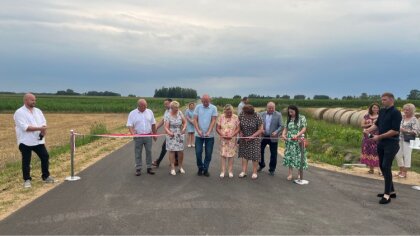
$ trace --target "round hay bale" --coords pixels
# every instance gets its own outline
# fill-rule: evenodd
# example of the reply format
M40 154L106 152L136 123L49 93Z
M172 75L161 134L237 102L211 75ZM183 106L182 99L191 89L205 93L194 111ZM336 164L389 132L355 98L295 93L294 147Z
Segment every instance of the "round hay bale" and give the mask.
M361 121L363 119L364 115L366 115L368 111L364 110L359 110L361 111L358 111L354 114L351 116L350 123L350 125L357 127L360 127Z
M350 124L350 120L353 114L354 114L358 111L353 110L349 110L342 114L341 118L340 116L340 121L339 123L343 125L348 125Z
M338 111L337 111L334 116L333 118L333 122L339 124L340 122L341 116L346 112L350 110L348 109L342 109Z
M323 120L327 121L328 122L333 122L334 120L334 115L339 111L343 109L344 108L332 108L334 109L330 109L324 113Z
M316 109L313 113L313 117L316 119L321 120L323 119L323 116L328 109L329 111L329 108L320 108Z

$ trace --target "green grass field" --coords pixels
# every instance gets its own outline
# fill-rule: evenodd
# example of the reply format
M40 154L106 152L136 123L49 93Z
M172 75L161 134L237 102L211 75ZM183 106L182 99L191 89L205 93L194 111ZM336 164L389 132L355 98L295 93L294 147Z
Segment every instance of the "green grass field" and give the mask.
M37 98L37 105L42 111L47 112L90 113L92 112L97 113L127 113L136 108L138 98L132 97L103 97L81 96L63 96L39 95ZM0 95L0 113L13 112L23 104L22 95ZM148 107L156 113L155 115L162 115L164 110L163 105L163 98L145 98L148 103ZM181 105L182 106L193 99L176 99Z

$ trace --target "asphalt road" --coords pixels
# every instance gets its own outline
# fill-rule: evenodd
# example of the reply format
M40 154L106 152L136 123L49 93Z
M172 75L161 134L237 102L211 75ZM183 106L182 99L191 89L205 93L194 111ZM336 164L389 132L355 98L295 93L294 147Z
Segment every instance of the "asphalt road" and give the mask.
M305 179L311 181L309 185L301 186L286 180L287 169L283 167L278 168L275 176L269 176L266 168L255 181L248 177L242 180L237 177L240 171L240 160L235 158L235 179L219 179L219 171L218 142L216 142L210 169L211 177L197 176L194 149L190 148L185 151L185 165L186 175L169 176L168 158L164 160L154 176L144 174L138 178L134 174L133 142L114 152L79 174L83 178L79 181L62 183L54 189L0 222L0 234L199 234L379 234L383 235L408 234L420 234L420 192L413 190L408 186L396 184L398 198L387 205L379 205L376 194L384 190L382 181L346 175L311 167L305 174ZM153 145L154 160L159 153L163 138Z

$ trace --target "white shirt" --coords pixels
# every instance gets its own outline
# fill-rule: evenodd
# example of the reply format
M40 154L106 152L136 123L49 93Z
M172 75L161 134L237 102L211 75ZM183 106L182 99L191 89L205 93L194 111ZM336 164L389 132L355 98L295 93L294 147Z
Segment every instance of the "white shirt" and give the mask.
M155 118L153 113L150 109L146 109L144 112L140 112L137 108L132 111L129 114L127 123L127 127L133 127L135 131L136 134L151 134L152 132L152 125L156 124Z
M46 120L41 110L34 107L31 112L25 105L15 111L14 115L15 127L18 145L23 144L29 146L34 146L42 144L45 144L45 138L39 140L40 131L27 131L29 126L36 127L46 126Z
M270 132L270 127L272 118L272 114L266 113L265 122L265 135L271 135Z
M245 103L241 101L238 106L237 111L237 112L239 116L241 112L242 113L243 108L245 104Z

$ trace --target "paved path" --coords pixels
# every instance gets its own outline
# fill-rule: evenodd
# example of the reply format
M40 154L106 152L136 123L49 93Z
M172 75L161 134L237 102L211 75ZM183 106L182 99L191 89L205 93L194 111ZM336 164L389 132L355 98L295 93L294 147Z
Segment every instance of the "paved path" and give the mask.
M211 177L198 177L196 171L194 150L190 148L185 151L186 156L185 175L170 176L167 157L154 176L144 174L139 177L134 176L133 161L133 142L106 157L81 173L82 180L74 182L65 182L4 220L0 222L0 234L386 234L420 234L420 193L407 186L397 184L398 198L385 206L378 204L377 193L382 191L383 185L381 181L335 173L315 168L311 168L305 175L310 182L308 186L299 186L286 180L287 169L280 167L274 176L269 176L266 169L257 180L237 178L240 168L240 160L235 160L235 179L219 179L219 165L218 150L216 144L210 171ZM157 156L163 139L159 139L153 148L153 156Z

